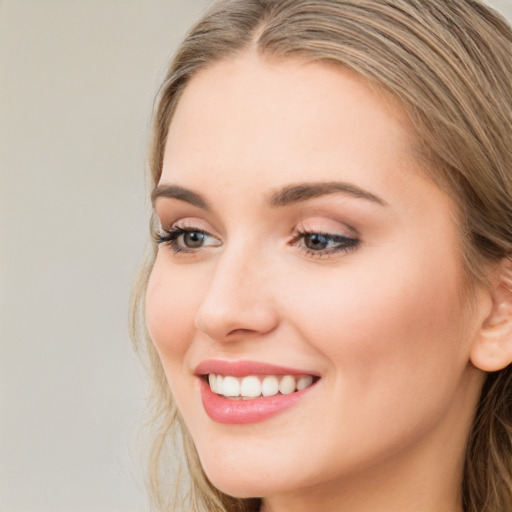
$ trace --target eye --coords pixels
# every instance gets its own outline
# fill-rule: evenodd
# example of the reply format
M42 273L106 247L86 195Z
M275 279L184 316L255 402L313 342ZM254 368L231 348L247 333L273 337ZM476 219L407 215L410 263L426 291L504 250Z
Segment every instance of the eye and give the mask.
M195 252L204 247L221 245L220 241L209 233L201 229L187 228L176 226L169 229L163 229L162 232L156 235L156 241L158 245L164 243L170 246L174 253L183 252Z
M332 238L326 235L317 233L309 234L303 236L304 244L308 249L313 250L324 250L330 246L333 242Z
M331 254L347 252L356 249L360 244L360 240L344 235L328 233L300 231L296 231L292 240L292 244L297 246L305 252L308 256L319 257L331 255Z
M188 231L179 236L182 238L184 246L191 248L198 248L204 245L206 240L207 235L205 233L197 231Z

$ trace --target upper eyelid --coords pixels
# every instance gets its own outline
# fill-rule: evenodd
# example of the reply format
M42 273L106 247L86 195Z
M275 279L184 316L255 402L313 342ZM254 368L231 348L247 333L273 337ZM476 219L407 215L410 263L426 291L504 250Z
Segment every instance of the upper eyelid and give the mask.
M200 220L199 228L204 229L211 233L215 233L219 234L225 232L223 220L218 217L217 213L208 208L202 212L198 212L197 205L183 201L157 201L153 206L153 214L162 226L172 226L181 221L180 217L183 219L191 218L195 220L189 223L191 227L195 227L196 218ZM331 198L333 199L340 195L350 199L353 196L337 193L331 193L319 196L314 196L304 201L300 201L302 204L300 209L297 213L296 222L301 225L313 218L317 217L331 223L335 223L342 226L354 235L359 235L358 230L350 223L345 222L344 218L347 215L343 213L345 206L340 211L339 207L327 207L316 204L316 200ZM211 228L212 222L221 228L220 232L216 229ZM332 232L330 228L320 230L323 232ZM353 217L354 211L348 216ZM309 206L303 204L312 202ZM271 223L275 225L275 218ZM203 217L207 215L208 221ZM372 203L377 205L377 200ZM367 204L371 201L363 201ZM191 205L193 210L188 209ZM203 227L205 223L208 227ZM314 226L313 229L318 230Z
M317 215L309 216L297 221L289 232L289 236L295 236L301 234L318 234L334 236L341 236L349 238L361 239L359 230L355 228L351 225L338 219L326 218L320 213ZM191 231L199 231L221 241L222 235L213 229L210 223L194 216L179 218L170 222L165 222L165 218L156 215L157 223L156 232L160 231L171 232L178 230ZM322 226L323 223L327 223L327 226Z
M357 230L345 224L343 229L306 227L303 221L293 227L289 235L320 234L328 236L341 236L349 238L360 238L359 234ZM167 225L160 220L158 225L156 231L164 231L168 233L181 230L184 231L197 231L206 234L215 238L220 239L220 236L214 233L212 229L206 228L194 222L195 221L188 222L184 219L173 222Z
M185 224L188 228L196 227L212 233L219 233L218 229L213 229L211 225L223 226L216 213L208 209L203 209L193 204L183 201L165 200L164 196L164 200L154 203L152 213L158 225L164 228L171 229L172 226Z
M165 217L161 217L157 215L157 227L163 230L168 231L172 231L176 229L193 230L204 232L213 236L216 236L213 231L209 226L208 228L209 224L192 218L186 217L170 222L166 221ZM208 224L208 226L204 225Z
M323 228L321 227L308 225L308 220L306 219L298 223L293 229L293 233L315 233L327 235L333 235L344 236L352 238L361 238L360 232L350 224L338 221L333 221L339 226L338 228L332 227Z

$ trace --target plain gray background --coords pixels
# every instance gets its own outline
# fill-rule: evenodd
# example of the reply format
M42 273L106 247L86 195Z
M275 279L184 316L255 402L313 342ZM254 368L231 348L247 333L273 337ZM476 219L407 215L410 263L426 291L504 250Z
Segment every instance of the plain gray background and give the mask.
M146 243L148 210L144 174L146 150L153 99L175 45L210 0L126 1L50 1L2 0L0 8L0 512L139 512L147 509L135 436L142 414L145 391L144 378L128 339L128 294ZM512 19L512 0L496 0L492 3Z
M0 405L0 512L127 512L147 510L143 481L134 438L141 420L145 387L128 335L128 298L131 284L146 245L148 212L144 173L152 102L174 47L208 0L144 1L4 1L0 3Z

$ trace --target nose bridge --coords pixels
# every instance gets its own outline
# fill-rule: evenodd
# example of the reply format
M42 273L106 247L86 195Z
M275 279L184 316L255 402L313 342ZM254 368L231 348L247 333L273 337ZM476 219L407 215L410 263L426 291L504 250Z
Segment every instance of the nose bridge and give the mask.
M196 315L196 326L210 337L218 341L233 339L234 334L265 333L271 331L275 326L277 318L272 297L272 291L269 278L270 269L265 263L265 258L261 247L256 247L247 241L242 240L224 249L218 257L212 270L211 279Z

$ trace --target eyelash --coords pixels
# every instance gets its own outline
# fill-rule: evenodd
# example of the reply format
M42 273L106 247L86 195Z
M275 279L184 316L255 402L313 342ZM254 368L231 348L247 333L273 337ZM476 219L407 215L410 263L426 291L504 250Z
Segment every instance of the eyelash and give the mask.
M315 258L324 258L337 253L347 253L356 249L360 244L360 240L355 238L349 237L345 235L340 235L315 231L310 231L301 229L294 232L290 245L294 245L299 246L302 242L302 247L299 248L308 256ZM324 238L327 243L332 242L338 244L333 247L320 250L314 250L309 248L304 245L306 237L315 236Z
M182 245L179 245L178 240L181 236L190 233L198 233L205 236L211 236L208 232L197 228L192 228L174 227L170 229L162 229L162 232L156 234L156 244L167 244L171 249L174 254L182 252L187 253L195 253L199 249L189 248Z
M309 231L300 229L293 232L290 245L298 247L306 256L316 258L328 257L333 254L340 253L347 253L356 249L360 244L361 240L343 235L337 235L329 233L324 233L316 231ZM155 241L158 245L163 244L167 244L171 249L174 254L183 253L194 254L205 245L197 248L190 248L179 244L179 238L184 235L191 233L204 235L206 237L211 237L212 235L206 231L196 228L186 228L177 226L170 229L162 229L162 232L156 234ZM305 246L304 241L308 236L312 236L322 237L326 243L333 243L338 244L333 247L319 250L314 250Z

